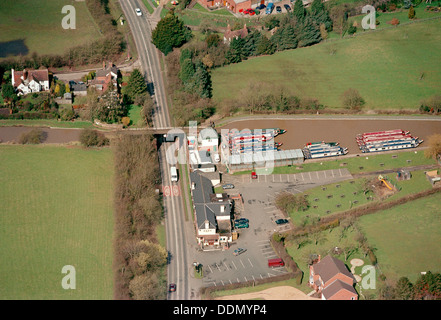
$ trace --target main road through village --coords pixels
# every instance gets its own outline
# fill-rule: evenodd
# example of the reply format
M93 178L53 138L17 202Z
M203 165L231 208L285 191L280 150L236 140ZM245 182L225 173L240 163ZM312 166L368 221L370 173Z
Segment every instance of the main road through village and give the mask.
M164 209L166 232L167 249L169 253L169 261L167 273L167 279L168 283L175 283L177 287L176 292L169 293L168 299L188 300L195 297L194 293L198 289L190 285L191 277L189 272L192 263L189 252L193 248L191 240L195 239L194 236L190 237L192 231L190 223L185 221L184 214L183 193L179 191L179 186L177 186L178 193L168 196L164 196ZM140 64L145 77L154 97L156 103L153 122L156 128L170 127L172 124L170 120L167 103L160 66L160 54L151 41L152 27L151 17L147 14L144 6L141 0L128 0L119 2L131 29L137 49ZM166 156L166 149L170 147L164 144L159 151L159 157L163 188L171 185L169 166ZM141 8L144 14L140 16L135 15L135 8Z

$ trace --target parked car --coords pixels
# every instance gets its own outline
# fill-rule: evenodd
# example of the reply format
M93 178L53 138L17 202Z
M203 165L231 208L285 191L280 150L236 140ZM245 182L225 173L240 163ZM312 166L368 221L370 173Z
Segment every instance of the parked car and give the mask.
M276 11L279 13L281 13L282 10L280 6L276 6Z
M214 156L214 161L218 163L219 161L220 163L220 155L217 153L215 153Z
M261 10L266 8L265 4L260 4L260 5L256 7L256 9Z
M287 219L279 219L274 222L278 225L280 225L285 224L289 222Z
M172 283L169 285L169 292L175 292L176 290L176 284Z
M291 9L291 7L287 4L284 5L284 6L286 10L286 11L290 11Z
M245 218L241 218L234 220L235 224L249 223L249 220Z
M233 251L233 255L237 256L247 251L248 250L243 248L239 248Z
M232 184L225 184L221 186L223 187L221 188L226 189L233 189L236 187Z
M240 224L235 224L235 228L240 229L245 228L249 228L249 223L238 223Z
M257 175L255 171L254 170L251 174L252 179L257 179Z
M136 8L135 11L137 16L142 16L142 11L138 8Z

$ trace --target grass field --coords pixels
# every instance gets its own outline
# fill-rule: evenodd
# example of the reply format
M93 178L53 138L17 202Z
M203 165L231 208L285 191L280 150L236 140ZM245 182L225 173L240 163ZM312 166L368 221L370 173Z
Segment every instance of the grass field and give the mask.
M72 148L51 146L0 146L0 160L2 164L0 172L0 257L0 299L113 299L112 245L113 223L113 157L110 149L88 150L77 147ZM64 290L60 284L64 276L61 269L66 265L75 266L76 276L76 290Z
M95 40L101 36L99 28L95 23L86 6L86 2L78 2L70 0L47 0L43 1L23 0L19 1L9 0L2 0L0 8L0 43L10 41L23 39L25 44L28 48L30 55L34 52L41 54L63 54L67 48L77 46ZM62 20L67 14L61 14L62 8L66 5L74 5L76 12L76 29L70 29L66 30L61 27Z
M405 196L430 189L431 185L427 179L423 171L414 171L410 180L397 181L396 173L388 174L384 174L383 177L387 178L390 183L396 186L399 190L385 199L381 200L372 192L365 195L361 190L361 186L363 182L364 178L356 179L314 188L305 192L308 197L310 205L309 209L303 212L294 211L290 215L293 223L297 226L305 222L311 222L314 218L321 217L348 210L372 201L386 201L396 200ZM376 179L376 177L372 177L368 179ZM372 200L367 199L372 196Z
M390 29L367 33L361 36L330 41L313 46L280 52L273 55L255 58L239 63L212 70L213 98L218 101L228 98L239 99L241 91L247 87L251 81L264 83L268 89L282 87L290 94L305 98L316 98L323 104L330 108L342 108L341 95L349 88L356 88L366 101L365 109L417 109L421 100L440 92L441 70L438 53L441 49L441 18L419 23L400 26Z
M363 216L359 219L360 226L366 234L369 243L376 249L375 253L382 272L390 279L397 280L403 276L407 276L414 284L421 271L441 272L441 215L440 211L441 193L437 194L402 205L376 214Z

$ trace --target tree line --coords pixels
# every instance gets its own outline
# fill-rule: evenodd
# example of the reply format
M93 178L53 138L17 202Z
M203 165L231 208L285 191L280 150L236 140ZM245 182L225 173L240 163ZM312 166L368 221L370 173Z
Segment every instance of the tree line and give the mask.
M115 299L153 300L158 299L162 300L166 298L165 268L168 255L166 249L159 244L156 238L156 227L163 217L163 212L159 196L155 190L160 181L160 175L158 159L156 148L156 141L151 134L135 135L123 134L114 139L113 144L115 159L115 214L114 255Z

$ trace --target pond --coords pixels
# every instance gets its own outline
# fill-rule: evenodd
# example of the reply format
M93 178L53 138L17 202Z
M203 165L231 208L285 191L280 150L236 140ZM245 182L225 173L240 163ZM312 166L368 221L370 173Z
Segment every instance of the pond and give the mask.
M4 58L10 56L16 56L21 55L26 56L29 52L29 50L25 43L25 39L21 39L17 40L14 40L6 42L0 42L0 58Z

